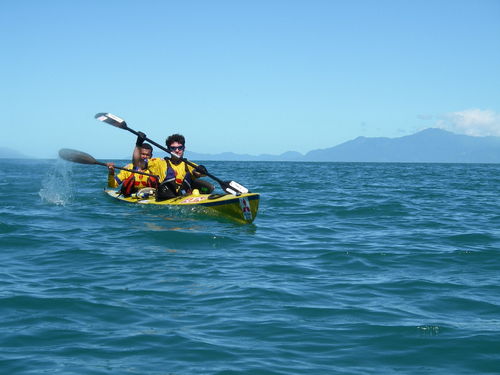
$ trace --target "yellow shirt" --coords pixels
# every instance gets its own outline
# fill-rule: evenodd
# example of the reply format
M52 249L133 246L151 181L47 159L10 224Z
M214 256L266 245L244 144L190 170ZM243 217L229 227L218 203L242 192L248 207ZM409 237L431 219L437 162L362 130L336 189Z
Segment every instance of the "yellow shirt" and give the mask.
M121 183L132 175L132 172L126 171L121 169L118 175L108 175L108 187L114 188L118 187ZM144 175L135 173L134 176L135 182L135 186L139 189L146 187L148 187L148 180L149 176ZM148 168L142 172L154 174L149 167L149 162L148 164ZM125 166L125 168L130 169L135 169L132 163Z
M167 178L167 170L168 166L166 160L161 158L151 158L148 163L148 168L151 172L150 173L154 174L159 176L159 181L162 182ZM180 185L186 176L186 166L192 178L194 178L193 173L194 167L188 165L184 162L180 162L179 164L175 164L170 161L169 164L172 169L175 176L176 184ZM169 176L168 175L169 179L174 177L174 176Z

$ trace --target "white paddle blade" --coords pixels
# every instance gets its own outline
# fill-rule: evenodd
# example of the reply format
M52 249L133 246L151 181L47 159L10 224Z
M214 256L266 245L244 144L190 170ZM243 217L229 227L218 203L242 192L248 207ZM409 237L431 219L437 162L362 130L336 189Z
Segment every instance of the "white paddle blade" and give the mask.
M230 181L229 184L230 188L231 187L238 192L242 194L245 194L249 192L249 190L245 187L238 183L234 181Z
M95 115L96 119L102 122L105 122L116 127L123 128L124 130L127 126L125 120L117 116L110 113L99 113Z
M223 190L226 192L233 195L237 196L241 194L241 193L238 192L234 190L229 187L227 187Z

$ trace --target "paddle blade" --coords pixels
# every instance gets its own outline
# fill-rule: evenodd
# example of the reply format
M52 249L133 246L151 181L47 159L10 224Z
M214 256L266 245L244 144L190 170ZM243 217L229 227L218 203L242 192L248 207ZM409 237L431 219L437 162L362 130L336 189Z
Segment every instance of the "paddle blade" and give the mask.
M230 181L229 184L231 187L232 188L238 191L242 194L245 194L249 192L249 191L247 188L240 184L234 181Z
M220 184L222 189L226 192L230 194L236 195L245 194L249 192L249 190L245 187L238 183L234 181L225 181Z
M99 113L95 115L95 118L100 121L105 122L111 125L122 129L126 129L128 128L126 123L125 120L124 120L117 116L110 113Z
M86 153L79 151L71 149L62 149L60 150L59 151L59 155L62 159L73 162L83 164L95 164L97 163L95 159L90 155Z

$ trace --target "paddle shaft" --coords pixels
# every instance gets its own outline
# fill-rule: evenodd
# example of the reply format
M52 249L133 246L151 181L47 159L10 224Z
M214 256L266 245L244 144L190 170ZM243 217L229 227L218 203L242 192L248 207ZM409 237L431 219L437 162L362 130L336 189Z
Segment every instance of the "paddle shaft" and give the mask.
M179 157L171 152L165 147L148 138L149 137L145 137L145 140L162 150L166 152L172 156L173 157L179 159L194 168L198 167L197 166L197 165L184 158ZM207 171L206 175L216 181L220 184L224 184L224 181L221 180ZM136 131L130 128L126 125L122 125L122 128L127 130L136 135L137 136L139 136L139 132Z
M72 149L60 149L59 152L59 156L63 159L72 162L82 164L95 164L104 166L109 167L107 163L100 162L96 160L93 156L84 152ZM113 168L130 172L144 175L156 178L158 181L159 177L152 174L120 167L114 166L113 164Z
M129 169L121 167L114 166L115 170L116 169L127 171L133 173L140 174L156 178L157 180L158 178L158 176L152 174L134 170ZM109 166L105 163L95 161L94 164L102 165L105 166Z

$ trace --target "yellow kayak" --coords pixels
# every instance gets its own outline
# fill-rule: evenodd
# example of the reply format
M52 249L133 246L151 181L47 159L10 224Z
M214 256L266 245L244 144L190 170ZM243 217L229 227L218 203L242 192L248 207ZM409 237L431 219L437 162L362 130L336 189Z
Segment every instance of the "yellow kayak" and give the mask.
M142 191L129 197L125 197L120 194L118 190L110 189L105 189L105 193L116 199L130 203L175 206L193 207L197 206L206 208L211 211L241 223L251 223L255 219L258 210L260 195L257 193L247 193L236 196L231 194L201 194L195 189L192 194L180 196L162 201L157 201L151 191L146 191L147 187L145 192Z

